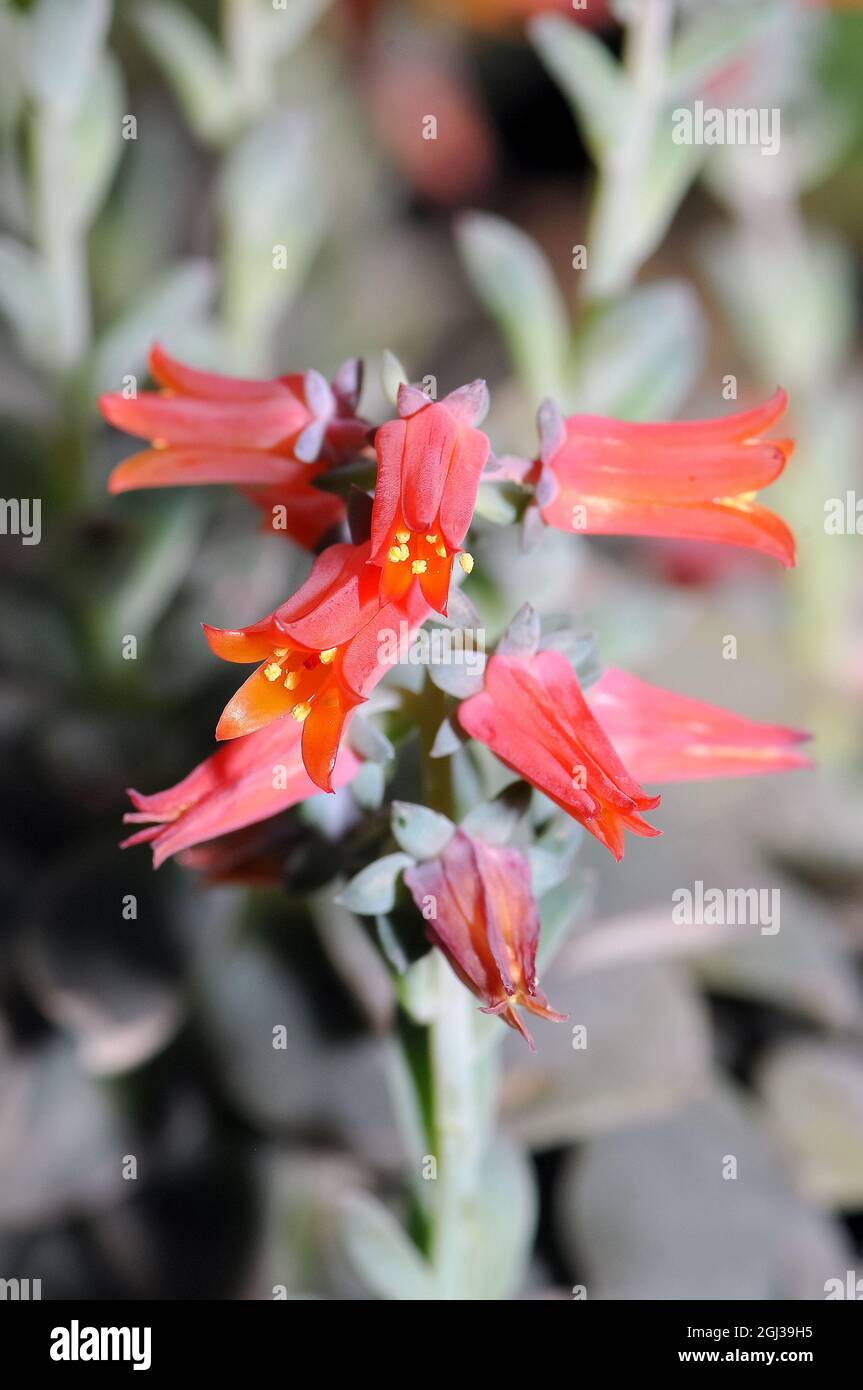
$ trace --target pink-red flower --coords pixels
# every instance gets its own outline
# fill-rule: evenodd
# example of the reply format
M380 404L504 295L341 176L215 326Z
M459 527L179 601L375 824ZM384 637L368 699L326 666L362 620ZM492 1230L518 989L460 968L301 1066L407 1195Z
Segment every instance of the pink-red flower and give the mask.
M753 721L708 703L656 687L620 669L608 668L587 693L587 701L629 771L640 781L659 782L747 776L811 766L810 761L797 747L810 736L790 728Z
M204 625L205 636L214 652L227 661L260 664L225 708L217 727L217 739L234 739L288 716L302 726L302 758L309 776L321 789L332 790L332 772L347 717L388 670L387 651L394 648L404 623L413 630L428 617L428 608L416 581L401 597L390 602L381 601L379 569L369 563L369 542L362 545L337 544L327 548L315 561L309 578L294 595L265 619L240 630L222 630Z
M473 559L462 551L462 543L471 522L481 473L490 452L487 436L473 426L484 413L488 397L484 381L475 381L434 404L418 388L402 385L398 398L399 418L380 427L375 437L378 466L371 535L371 561L381 568L381 594L386 599L397 598L407 592L416 576L428 604L445 615L453 562L456 554L467 573L472 567Z
M459 978L484 1004L483 1012L497 1015L535 1046L517 1010L522 1008L541 1018L560 1022L566 1017L551 1010L537 983L535 960L540 926L538 910L532 895L530 865L522 852L510 847L492 847L459 829L437 858L416 865L405 871L405 881L426 920L429 939L443 951Z
M773 557L788 567L795 562L793 534L779 517L755 502L757 491L778 479L793 448L791 439L764 439L764 433L782 417L788 398L779 389L766 403L754 409L711 420L667 423L628 423L598 416L578 415L563 420L550 402L539 412L542 447L536 496L543 521L557 529L594 534L678 537L743 546Z
M132 789L128 792L136 810L125 815L125 822L147 825L124 842L123 848L145 842L152 845L154 868L179 852L266 819L308 798L319 790L305 770L301 756L301 731L299 725L288 721L273 724L218 750L172 788L146 796ZM350 781L360 766L350 749L342 748L332 778L334 789Z
M331 387L315 370L264 381L252 381L198 371L173 359L157 344L149 355L149 370L161 389L128 397L120 391L100 397L100 412L118 429L150 440L150 447L116 466L107 485L112 493L154 487L232 483L272 517L273 528L310 547L345 517L342 501L312 486L314 477L363 447L369 427L355 416L360 380L358 363L345 363Z
M623 856L625 830L644 837L661 833L645 821L641 813L656 808L661 798L648 796L629 772L586 702L574 670L562 653L549 650L528 655L496 654L488 661L483 690L460 704L457 718L466 733L489 747L504 762L582 823L619 860Z

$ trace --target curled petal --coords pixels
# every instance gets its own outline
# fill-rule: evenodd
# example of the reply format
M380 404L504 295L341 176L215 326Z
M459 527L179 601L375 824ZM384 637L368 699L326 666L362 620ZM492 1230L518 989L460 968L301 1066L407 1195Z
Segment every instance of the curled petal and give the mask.
M124 817L128 823L154 822L124 841L124 847L146 842L152 845L155 868L178 852L266 819L308 798L319 790L306 772L300 757L301 729L294 721L279 721L244 739L225 745L172 788L150 795L129 791L135 810ZM341 749L332 785L342 786L355 775L360 764L348 748Z
M543 520L559 529L574 530L589 534L651 536L715 542L744 547L767 555L789 568L795 564L796 550L793 534L780 517L752 501L707 502L689 505L620 502L608 499L580 496L577 504L571 501L573 495L560 491L551 504L542 508Z
M240 402L245 401L256 401L278 394L285 388L280 380L260 381L237 378L199 370L188 366L171 357L160 344L154 343L150 350L148 362L151 375L158 384L179 394L215 400Z

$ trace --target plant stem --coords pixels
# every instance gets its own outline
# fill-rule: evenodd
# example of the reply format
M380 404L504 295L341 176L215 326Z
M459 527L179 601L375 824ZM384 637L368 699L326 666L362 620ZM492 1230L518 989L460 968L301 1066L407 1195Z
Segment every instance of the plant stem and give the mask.
M481 1156L486 1137L492 1054L479 1048L475 1023L476 1002L440 952L434 960L436 1010L428 1031L430 1086L431 1142L437 1166L429 1213L430 1229L429 1256L436 1275L438 1297L443 1300L468 1298L470 1294L470 1272L472 1216L477 1200ZM457 819L451 758L431 759L430 748L448 709L445 695L427 679L418 713L423 756L424 800L432 809Z
M33 241L43 261L49 279L54 315L54 334L45 351L45 365L53 372L57 393L59 423L56 433L56 465L52 472L55 506L70 512L82 504L86 488L89 411L86 366L92 330L86 230L77 217L69 212L67 193L69 150L68 128L63 118L47 104L36 103L31 118Z
M667 52L672 30L673 0L640 0L627 27L624 46L624 67L628 78L629 106L625 137L610 150L600 170L594 199L589 239L591 251L585 285L586 296L593 299L618 294L628 287L639 267L638 247L627 246L627 230L637 225L637 207L662 105Z
M441 954L437 956L438 1011L430 1029L434 1114L434 1136L437 1164L431 1255L441 1300L468 1297L471 1218L476 1199L483 1132L480 1119L475 1031L473 1026L474 1000Z

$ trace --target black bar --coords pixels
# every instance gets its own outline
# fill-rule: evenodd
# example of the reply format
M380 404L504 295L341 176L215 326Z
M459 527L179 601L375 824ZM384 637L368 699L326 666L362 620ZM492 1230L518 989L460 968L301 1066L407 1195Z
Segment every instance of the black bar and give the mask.
M263 1304L251 1302L5 1302L0 1305L0 1335L5 1365L63 1376L92 1375L100 1370L132 1374L136 1360L143 1376L190 1370L223 1374L274 1364L289 1374L318 1353L321 1371L332 1374L335 1353L342 1349L355 1362L359 1348L373 1339L376 1360L383 1357L388 1324L392 1329L394 1371L400 1362L409 1311L362 1303L363 1337L332 1341L333 1330L354 1317L326 1300L289 1300ZM510 1337L494 1331L495 1313L484 1310L469 1316L489 1321L509 1369L520 1344L531 1347L525 1370L547 1377L553 1365L568 1365L575 1375L598 1363L606 1370L664 1371L673 1367L757 1365L767 1372L793 1364L822 1372L846 1367L857 1353L861 1328L860 1309L846 1303L570 1302L555 1300L545 1316L523 1304L504 1315L512 1330ZM457 1323L441 1346L441 1323L422 1320L417 1336L427 1336L435 1363L451 1358L453 1370L469 1363L458 1349L467 1329ZM553 1361L555 1335L566 1336L566 1362ZM94 1350L105 1359L87 1359ZM410 1373L411 1354L403 1369ZM56 1359L61 1351L73 1359Z

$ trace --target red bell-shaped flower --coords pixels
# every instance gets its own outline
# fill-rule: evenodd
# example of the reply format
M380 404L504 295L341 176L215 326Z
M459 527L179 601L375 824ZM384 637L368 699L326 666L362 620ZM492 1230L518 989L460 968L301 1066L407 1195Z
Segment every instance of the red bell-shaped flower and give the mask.
M473 514L481 473L489 454L489 439L473 425L485 412L487 397L485 382L478 380L433 404L418 388L402 385L398 398L399 418L380 427L375 437L378 466L371 535L371 561L382 569L381 592L384 599L396 598L406 592L416 576L430 607L445 615L453 562L457 554L467 573L474 561L461 550Z
M565 1016L551 1010L537 983L535 961L540 927L538 910L533 897L529 862L519 850L509 847L493 847L459 829L437 858L412 866L403 877L426 921L429 937L442 950L462 982L484 1003L483 1012L497 1015L535 1046L517 1010L521 1008L549 1021L563 1021Z

